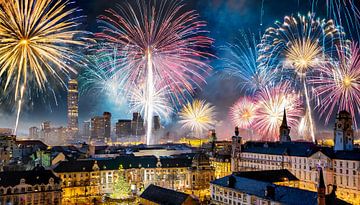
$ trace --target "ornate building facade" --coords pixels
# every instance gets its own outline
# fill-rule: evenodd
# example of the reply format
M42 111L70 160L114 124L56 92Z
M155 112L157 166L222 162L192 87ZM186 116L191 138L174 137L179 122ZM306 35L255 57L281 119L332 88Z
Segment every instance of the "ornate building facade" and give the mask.
M62 192L59 178L55 176L53 172L48 170L37 170L35 171L29 171L7 172L0 172L0 204L8 204L31 205L41 205L45 204L50 205L61 205L61 196Z
M119 168L121 165L125 173L125 177L132 188L133 192L141 191L151 184L171 189L194 194L200 197L205 194L209 194L210 181L214 179L214 170L210 165L209 159L203 154L184 154L164 157L146 156L121 156L114 159L92 160L63 161L54 169L55 173L61 178L62 182L63 195L64 201L75 201L79 202L99 198L104 195L110 195L114 190L114 185L119 173Z
M235 136L232 139L232 171L257 170L264 170L287 169L293 173L300 180L300 184L299 188L314 191L316 190L318 178L319 178L317 170L320 166L324 172L324 180L327 187L337 185L337 196L346 201L356 204L360 204L360 150L353 148L353 136L351 116L348 112L343 111L338 114L334 129L334 134L335 148L320 146L316 144L308 142L292 142L288 141L272 142L247 142L243 144L238 132L235 132Z

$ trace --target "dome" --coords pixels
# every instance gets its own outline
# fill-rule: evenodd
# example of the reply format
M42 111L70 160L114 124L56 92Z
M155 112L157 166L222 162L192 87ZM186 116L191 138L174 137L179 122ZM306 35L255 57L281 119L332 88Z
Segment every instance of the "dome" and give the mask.
M209 158L205 153L201 152L198 153L193 157L192 164L193 167L208 166L210 166L210 163Z

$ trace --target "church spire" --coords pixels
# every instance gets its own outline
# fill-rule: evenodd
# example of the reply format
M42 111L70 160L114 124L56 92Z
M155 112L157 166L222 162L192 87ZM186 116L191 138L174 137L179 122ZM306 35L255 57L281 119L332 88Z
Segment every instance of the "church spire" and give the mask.
M280 137L279 135L280 142L290 142L291 140L289 133L290 135L290 128L287 123L286 112L285 107L284 109L283 120L281 125L280 128Z
M283 119L282 122L281 127L286 127L287 128L288 127L286 113L285 107L284 109Z

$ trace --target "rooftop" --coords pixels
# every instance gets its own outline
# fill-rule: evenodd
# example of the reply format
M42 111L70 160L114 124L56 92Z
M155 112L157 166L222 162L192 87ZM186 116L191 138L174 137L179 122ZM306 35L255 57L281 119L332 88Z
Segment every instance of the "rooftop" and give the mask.
M51 177L54 181L54 183L59 183L60 179L59 178L55 176L53 172L49 170L34 170L32 171L18 171L4 172L0 172L0 186L4 187L15 186L19 184L21 179L24 179L26 184L35 185L48 184Z
M153 185L151 183L144 191L140 196L140 197L149 201L154 202L157 204L166 205L180 205L184 203L190 196L190 195L172 190Z

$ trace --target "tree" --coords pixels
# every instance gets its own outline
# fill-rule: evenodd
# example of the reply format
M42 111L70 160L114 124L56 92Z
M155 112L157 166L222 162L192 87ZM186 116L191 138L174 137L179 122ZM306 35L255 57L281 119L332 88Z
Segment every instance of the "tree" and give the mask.
M125 172L122 165L120 165L119 168L118 172L118 176L116 180L115 181L113 188L113 193L111 194L111 198L116 199L125 199L130 197L131 192L131 188L129 184L125 178Z

